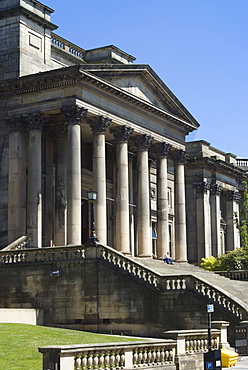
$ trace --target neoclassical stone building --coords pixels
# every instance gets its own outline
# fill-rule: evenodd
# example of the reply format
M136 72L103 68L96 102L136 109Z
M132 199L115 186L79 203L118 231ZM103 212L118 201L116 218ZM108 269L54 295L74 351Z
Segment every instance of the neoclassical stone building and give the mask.
M245 171L237 167L235 156L228 156L219 151L216 155L207 142L186 143L185 137L199 127L198 123L149 66L134 64L135 58L112 45L92 50L84 50L54 33L57 27L51 21L50 17L53 10L35 0L1 0L0 5L0 85L0 245L2 249L23 235L32 234L32 247L75 245L87 242L91 227L91 209L87 196L89 190L97 191L97 200L93 203L97 237L102 244L111 246L125 254L144 257L161 256L169 250L175 260L181 262L190 261L198 263L203 256L221 253L239 246L239 237L232 222L232 212L238 210L237 193L245 176Z

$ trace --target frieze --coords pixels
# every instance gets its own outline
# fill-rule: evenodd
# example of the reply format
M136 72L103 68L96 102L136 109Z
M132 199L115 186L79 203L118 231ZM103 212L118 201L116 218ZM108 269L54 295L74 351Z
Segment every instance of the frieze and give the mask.
M61 109L61 113L65 115L67 123L70 124L80 124L82 120L87 114L87 109L86 109L77 105L70 105L72 106L62 107Z
M99 134L104 133L106 132L106 128L112 123L112 120L110 118L102 116L98 116L91 119L87 119L86 122L86 123L90 125L91 129L94 134Z
M109 129L110 133L112 133L114 137L117 142L127 142L132 134L133 134L134 129L125 125L121 126L114 127Z

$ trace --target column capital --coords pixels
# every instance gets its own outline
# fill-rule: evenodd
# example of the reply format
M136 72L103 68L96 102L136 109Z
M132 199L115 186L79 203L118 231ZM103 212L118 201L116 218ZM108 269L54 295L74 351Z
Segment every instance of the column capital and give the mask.
M87 109L86 109L75 104L76 105L66 106L61 108L61 113L65 115L67 123L70 124L80 124L82 120L86 115L87 113Z
M201 181L203 182L196 182L193 184L196 189L197 194L198 193L202 193L207 194L207 193L210 189L211 188L211 184L206 181Z
M31 114L27 114L29 115L25 116L25 119L28 125L30 130L42 130L42 129L48 121L48 117L46 117L42 114L44 113L35 113Z
M165 142L159 142L161 143L156 143L152 145L152 150L156 157L161 158L167 158L169 155L170 151L172 147L172 145Z
M62 122L63 123L59 123L54 126L56 134L56 138L58 139L67 138L68 126L68 125Z
M55 140L56 136L56 130L54 125L45 125L43 131L43 135L45 136L46 140L53 142Z
M220 196L219 195L221 194L222 190L223 187L221 185L217 184L211 184L211 194L216 195Z
M9 126L9 132L21 132L25 133L28 126L27 122L25 118L25 116L21 115L19 116L13 116L6 119L6 122Z
M148 150L150 146L151 145L154 138L152 136L145 134L141 135L137 135L132 138L132 142L133 146L137 151L141 151Z
M102 116L96 116L91 119L87 119L86 122L86 123L90 125L91 129L94 134L98 134L105 133L106 129L112 122L112 121L110 118Z
M116 141L120 143L123 142L127 142L132 134L133 134L134 129L125 125L121 126L114 127L109 129L110 133L112 133Z
M236 201L238 203L240 201L241 197L240 193L238 192L240 191L227 191L225 195L227 200L230 201Z
M176 150L172 152L171 153L171 159L173 159L175 163L180 164L185 164L187 159L187 156L185 151L183 150Z

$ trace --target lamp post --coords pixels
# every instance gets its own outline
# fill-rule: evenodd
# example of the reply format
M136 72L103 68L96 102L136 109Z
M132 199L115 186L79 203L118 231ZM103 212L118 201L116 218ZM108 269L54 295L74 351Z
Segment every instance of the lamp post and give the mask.
M88 199L91 203L91 235L89 237L87 242L99 242L99 241L96 235L96 231L94 217L94 206L93 204L97 197L97 193L94 191L88 191Z

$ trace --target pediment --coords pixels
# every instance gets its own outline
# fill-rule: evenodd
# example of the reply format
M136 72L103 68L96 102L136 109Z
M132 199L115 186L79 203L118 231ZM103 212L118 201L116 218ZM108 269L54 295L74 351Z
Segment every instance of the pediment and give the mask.
M152 105L191 123L198 129L199 124L172 92L148 65L88 65L81 66L88 71L98 76L116 86L139 98Z

